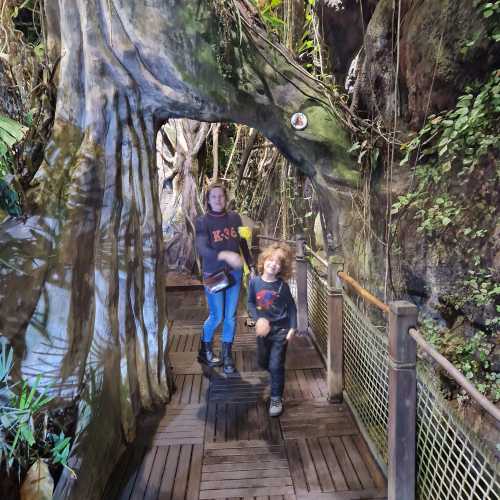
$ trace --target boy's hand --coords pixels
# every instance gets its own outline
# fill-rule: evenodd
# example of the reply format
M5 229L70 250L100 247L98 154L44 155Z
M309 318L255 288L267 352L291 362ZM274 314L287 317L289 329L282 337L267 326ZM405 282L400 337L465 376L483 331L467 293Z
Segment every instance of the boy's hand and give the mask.
M242 267L243 266L243 262L241 257L238 253L231 251L222 251L218 253L217 259L225 261L226 263L234 269L238 269Z
M291 328L288 332L286 338L287 341L289 341L294 337L295 333L295 329Z
M269 321L265 318L259 318L256 323L255 326L256 335L260 337L264 337L268 335L271 329Z

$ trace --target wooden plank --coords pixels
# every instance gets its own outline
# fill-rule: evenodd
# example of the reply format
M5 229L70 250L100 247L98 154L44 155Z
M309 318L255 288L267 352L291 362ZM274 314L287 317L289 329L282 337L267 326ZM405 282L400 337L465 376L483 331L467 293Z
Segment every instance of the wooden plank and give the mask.
M202 387L200 395L200 401L198 402L204 402L202 401L208 400L208 395L210 387L210 383L208 378L204 376L201 376L202 380Z
M353 434L357 430L352 422L343 422L339 423L329 422L331 423L319 424L308 424L292 426L288 426L282 430L286 439L297 439L309 437L319 437L331 435L340 436L348 436Z
M249 438L248 413L249 405L245 404L238 404L236 407L237 434L237 440L248 440Z
M193 377L192 381L192 388L190 396L190 400L187 402L191 404L199 402L200 401L200 397L202 384L202 375L200 374L195 374L191 376Z
M285 369L291 369L300 370L316 368L324 368L324 363L316 350L317 349L307 349L302 351L296 350L290 350L287 354Z
M164 471L165 465L167 459L169 448L167 447L161 447L157 449L156 454L149 479L144 497L144 500L156 500L159 492L161 481L162 476Z
M268 463L270 467L271 466L276 463L281 463L279 458L274 458L268 454L257 454L249 460L249 457L240 455L231 456L231 459L234 464L246 463L250 461L256 461ZM227 457L218 456L212 457L204 456L204 464L209 465L227 463Z
M225 405L226 413L226 432L227 430L226 439L228 441L237 439L237 420L236 415L237 405L233 404Z
M328 393L328 391L325 376L326 376L325 371L324 369L314 369L312 370L316 379L316 382L321 393L322 398L323 397L327 397Z
M318 439L311 439L307 441L319 480L320 483L321 491L325 492L330 491L334 491L335 489L324 457Z
M313 492L317 491L321 491L318 477L305 439L297 439L297 444L301 459L308 486L308 490Z
M300 399L301 395L300 388L298 384L296 370L288 370L285 375L285 399L288 400L296 399Z
M251 403L248 407L248 425L247 423L249 429L248 436L249 441L258 439L261 437L259 425L258 414L258 410L257 405Z
M196 445L193 447L192 454L189 475L189 480L187 488L186 499L194 499L198 498L202 473L203 445Z
M216 441L226 441L226 419L225 404L220 402L217 406L216 414L215 433L215 437L214 435Z
M348 486L344 477L339 463L335 454L332 446L328 438L324 437L319 439L319 441L328 469L329 467L330 474L333 480L335 490L340 491L348 490Z
M208 464L204 462L202 469L203 473L207 473L225 471L232 471L239 470L237 471L248 470L267 470L270 466L270 462L262 462L258 463L253 461L248 461L246 462L238 462L230 463L224 462L220 463ZM276 460L272 462L272 469L288 469L288 460Z
M313 398L317 398L318 399L322 397L321 391L320 391L312 370L304 370L304 374L306 379Z
M192 380L193 382L192 374L186 374L184 381L182 392L180 396L180 404L187 404L189 401L191 393L192 387Z
M305 378L303 370L296 370L296 372L299 388L301 393L302 399L312 399L312 397L307 380Z
M379 467L373 458L371 453L367 445L360 434L352 437L357 448L363 458L364 462L368 469L377 489L381 490L386 488L386 480Z
M134 488L135 483L144 457L147 450L143 447L137 446L132 449L130 461L127 467L127 471L129 475L124 485L121 489L119 497L120 500L129 500L131 494Z
M272 446L268 448L259 447L237 448L215 449L205 449L205 458L210 457L232 457L239 456L252 457L270 455L268 456L275 457L286 458L284 450L281 446ZM231 442L227 442L227 444L231 444Z
M257 478L230 479L203 481L201 485L201 490L222 489L228 489L245 488L287 486L292 486L292 481L290 477L264 477L262 476Z
M304 472L301 464L302 464L298 447L298 442L295 440L286 441L286 446L290 470L293 481L295 488L295 492L298 494L304 494L308 492L308 490Z
M342 438L344 445L355 470L363 488L367 489L372 488L375 486L374 482L367 467L366 466L351 436L347 436Z
M173 352L169 354L169 357L173 372L177 375L203 374L203 368L197 360L198 352Z
M160 487L159 498L170 499L173 490L175 477L181 446L179 445L175 445L170 447L169 452L166 463L165 468Z
M278 450L282 448L281 446L273 446L270 448L268 443L262 440L237 440L239 441L227 442L217 442L207 443L205 446L205 450L231 449L231 448L240 449L242 454L247 453L253 453L252 449L255 448Z
M135 500L142 499L144 496L154 460L157 450L155 446L147 451L142 463L135 482L130 498L131 500Z
M329 438L334 450L346 481L349 489L354 490L358 490L362 489L361 485L350 460L341 438L336 437Z
M260 495L280 495L293 494L294 492L292 486L284 486L280 487L265 487L241 488L218 490L208 490L200 491L199 500L224 498L225 499L232 496L248 498L246 497L254 497Z
M182 391L182 387L184 382L184 377L180 375L174 374L174 377L175 391L172 396L171 403L172 404L179 404L180 402L180 395Z
M202 472L202 481L233 479L251 479L273 477L290 477L290 474L286 474L282 469L261 469L239 470L235 470L211 472Z
M209 403L208 408L206 424L205 433L205 439L206 445L215 440L216 430L215 425L216 427L216 416L217 404L213 403Z
M314 493L297 495L295 500L387 500L387 495L384 490L371 489L369 490L355 490L343 492Z
M175 477L174 486L172 496L172 500L184 500L186 496L187 483L189 471L189 465L191 460L192 446L190 445L182 445L181 448L179 460Z

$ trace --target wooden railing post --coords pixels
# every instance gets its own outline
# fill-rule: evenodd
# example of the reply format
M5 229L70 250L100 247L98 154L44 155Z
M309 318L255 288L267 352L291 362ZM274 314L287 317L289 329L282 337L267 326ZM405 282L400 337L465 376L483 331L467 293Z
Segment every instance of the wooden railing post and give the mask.
M342 286L337 273L343 269L344 259L339 256L330 256L328 262L327 294L328 326L327 359L327 371L328 399L332 402L342 402L343 397L343 307Z
M415 305L405 301L396 301L389 304L389 432L388 443L389 453L388 476L388 500L415 500L416 471L416 344L407 331L416 325L417 315L417 309Z
M307 261L305 257L305 237L301 234L296 234L296 276L297 298L297 326L298 334L306 334L308 331L308 314L307 291Z

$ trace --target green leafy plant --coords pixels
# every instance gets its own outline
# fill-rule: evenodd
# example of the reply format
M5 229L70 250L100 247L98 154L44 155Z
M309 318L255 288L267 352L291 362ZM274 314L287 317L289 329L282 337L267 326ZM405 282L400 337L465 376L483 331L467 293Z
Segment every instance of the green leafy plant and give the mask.
M482 393L495 402L500 400L500 373L493 371L490 358L494 345L487 337L484 332L478 331L470 337L466 338L454 331L440 326L434 321L430 319L425 319L420 322L420 330L428 342L432 345L456 366L476 387Z
M33 382L21 381L17 383L11 384L11 373L14 367L13 352L2 342L0 356L0 463L4 461L8 470L17 464L19 471L28 469L32 463L41 458L53 465L60 465L67 468L72 472L68 465L68 460L71 443L71 438L64 435L62 431L56 434L46 430L56 425L50 420L49 404L52 400L51 396L47 394L47 390L40 387L40 376L37 376Z
M14 159L13 149L17 143L23 139L28 129L20 123L0 114L0 207L8 213L16 216L21 214L20 206L17 194L9 185L6 181L9 175L13 173L14 169L13 165Z
M283 4L283 0L262 0L258 1L254 0L253 3L259 8L260 14L269 32L273 33L278 35L282 40L285 23L278 15L278 11L282 4Z

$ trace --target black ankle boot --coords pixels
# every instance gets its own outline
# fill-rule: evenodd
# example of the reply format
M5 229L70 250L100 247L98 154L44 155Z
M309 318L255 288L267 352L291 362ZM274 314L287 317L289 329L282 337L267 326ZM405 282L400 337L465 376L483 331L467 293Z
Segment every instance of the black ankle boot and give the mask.
M235 372L235 366L234 361L232 357L232 342L222 342L222 352L224 368L223 369L224 373L231 374Z
M218 367L223 364L222 360L215 355L212 349L212 342L203 342L202 340L200 350L198 356L198 362L205 364L210 367Z

